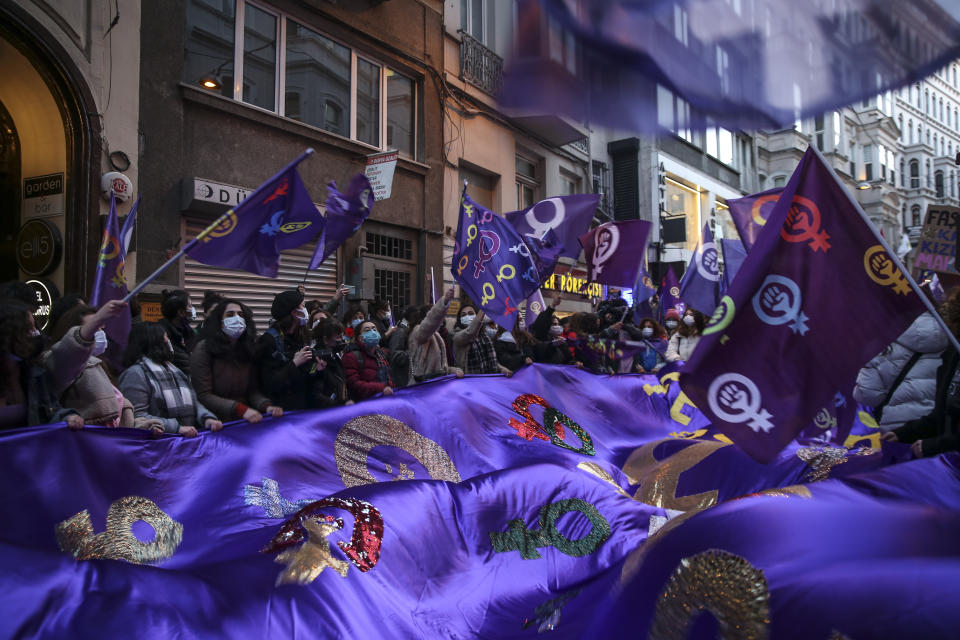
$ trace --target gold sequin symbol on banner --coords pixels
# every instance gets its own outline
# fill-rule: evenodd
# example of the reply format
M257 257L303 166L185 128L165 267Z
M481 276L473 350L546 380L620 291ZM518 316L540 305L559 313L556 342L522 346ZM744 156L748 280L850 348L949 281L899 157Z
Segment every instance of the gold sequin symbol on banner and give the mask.
M741 557L723 550L711 549L689 557L682 559L658 599L649 638L657 640L684 639L691 625L699 615L708 612L718 621L720 638L756 640L767 638L769 634L769 588L763 572Z
M119 499L110 505L106 518L106 531L95 535L89 512L85 510L56 525L56 537L61 550L69 553L79 560L102 559L124 560L136 564L152 564L171 557L182 542L183 525L175 521L150 500L139 496L130 496ZM152 542L140 542L131 530L131 525L141 520L151 526L156 534Z
M302 525L308 532L308 540L298 548L287 549L274 558L277 563L286 564L286 568L277 576L276 585L289 584L308 584L318 577L323 570L329 567L342 577L346 577L350 566L348 562L333 557L331 545L327 538L330 534L342 528L340 523L318 522L311 518L303 518Z
M850 455L873 455L879 452L868 448L849 450L843 447L836 447L824 446L822 447L807 447L796 450L797 456L809 466L811 470L804 478L809 482L815 482L827 479L834 467L847 462Z
M651 506L686 511L697 511L717 504L719 493L716 489L686 496L677 496L677 489L681 474L697 465L706 458L720 449L729 445L721 442L695 441L690 445L661 460L655 458L654 451L661 443L674 441L668 438L649 443L634 451L630 456L622 469L632 484L640 483L640 487L635 495L636 499Z
M411 455L427 470L431 478L453 482L460 482L461 478L454 464L447 453L439 444L415 431L402 421L382 414L371 414L357 417L345 423L338 433L335 443L334 453L338 471L346 487L377 483L377 479L370 473L368 466L368 455L373 448L379 446L391 446L399 448Z

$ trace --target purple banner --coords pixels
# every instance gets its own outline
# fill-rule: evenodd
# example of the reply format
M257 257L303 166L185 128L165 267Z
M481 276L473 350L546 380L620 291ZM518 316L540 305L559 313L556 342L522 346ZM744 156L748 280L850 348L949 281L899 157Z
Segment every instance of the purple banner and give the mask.
M709 316L719 303L722 273L720 258L720 247L715 243L709 223L704 226L700 242L695 251L680 283L680 297L688 306Z
M651 225L649 221L639 220L607 222L581 236L578 240L584 249L589 281L615 286L634 287L646 253L647 240Z
M326 203L326 213L322 236L318 241L309 269L317 269L328 256L333 254L347 239L355 233L371 213L374 200L373 190L365 174L359 173L352 177L345 194L338 191L334 182L330 183L328 187L329 194Z
M545 199L524 210L506 213L504 217L512 224L521 235L542 238L550 229L556 234L557 242L561 250L560 257L568 257L576 259L580 253L579 237L588 230L600 199L600 195L590 194L576 194Z
M774 206L783 192L783 188L776 188L770 190L736 199L728 200L730 214L746 252L750 250L764 226Z
M128 294L125 272L126 247L119 229L115 196L111 190L110 208L103 234L90 302L91 306L99 307L112 300L121 300ZM131 328L131 316L127 313L123 313L107 321L104 330L111 340L122 348L126 346ZM136 204L126 219L135 218Z

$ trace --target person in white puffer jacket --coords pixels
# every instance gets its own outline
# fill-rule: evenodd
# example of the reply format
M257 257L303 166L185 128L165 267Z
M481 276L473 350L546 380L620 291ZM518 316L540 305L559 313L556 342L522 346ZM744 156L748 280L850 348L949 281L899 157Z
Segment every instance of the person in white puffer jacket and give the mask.
M859 372L853 394L854 399L858 402L875 407L883 402L897 378L916 352L921 356L913 365L884 408L879 425L884 432L900 427L906 422L929 414L934 409L937 370L941 363L940 353L948 346L948 338L930 312L918 316L911 326L883 351L866 364Z

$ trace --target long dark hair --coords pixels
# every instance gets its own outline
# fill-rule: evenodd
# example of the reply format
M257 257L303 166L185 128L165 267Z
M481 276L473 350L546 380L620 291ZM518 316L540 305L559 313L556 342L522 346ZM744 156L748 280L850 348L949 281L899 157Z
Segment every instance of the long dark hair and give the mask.
M56 342L63 338L66 333L72 328L81 324L85 316L96 312L96 309L89 305L77 303L71 308L62 313L57 322L52 327L49 333L52 341Z
M6 298L8 299L0 299L0 360L0 389L9 390L12 382L9 378L14 375L18 368L7 366L6 357L10 355L21 357L31 351L31 339L28 332L28 314L32 312L27 305L19 300Z
M688 326L683 322L681 321L678 327L677 332L683 337L688 337L701 334L706 325L706 317L700 311L693 309L687 309L683 315L689 315L689 311L693 316L695 321L693 326Z
M208 353L215 358L231 360L244 363L253 361L254 348L256 337L256 327L252 312L249 307L236 299L224 299L213 309L205 320L199 335L200 339L206 341ZM222 330L223 316L229 304L237 304L241 309L241 313L246 325L245 332L236 341L232 341Z
M124 368L130 367L143 357L147 357L159 364L170 361L172 355L168 349L164 339L166 332L158 323L150 322L144 322L132 326L127 346L123 356L123 364Z
M641 330L648 324L652 327L654 333L653 337L665 339L668 337L667 332L657 321L649 317L644 317L640 322L638 326Z

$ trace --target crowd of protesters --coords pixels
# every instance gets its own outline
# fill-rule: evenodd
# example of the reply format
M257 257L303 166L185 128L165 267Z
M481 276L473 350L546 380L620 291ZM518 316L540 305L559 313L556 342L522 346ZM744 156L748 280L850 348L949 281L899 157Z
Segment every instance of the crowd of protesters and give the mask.
M599 374L656 374L665 364L689 360L705 328L706 316L691 308L665 309L663 325L651 316L634 320L633 310L618 296L602 302L592 311L559 317L559 294L531 323L518 323L512 331L497 326L469 299L461 300L450 331L446 322L455 293L452 287L433 305L407 307L396 323L389 301L371 301L366 308L344 305L345 286L326 303L305 300L303 289L281 291L272 299L270 325L259 333L251 310L243 301L207 291L202 299L203 319L200 323L187 290L163 291L159 322L141 322L138 309L114 300L95 310L79 295L62 296L51 308L46 334L34 326L35 298L32 288L21 283L0 284L0 429L65 421L72 428L94 425L137 428L190 437L205 429L218 432L226 422L241 420L253 423L291 411L342 406L445 376L511 374L534 363L571 365ZM885 439L914 443L915 453L928 455L960 447L960 359L932 314L920 315L908 331L862 369L854 393L855 400L873 406ZM132 328L124 350L109 340L103 327L123 314L131 314ZM945 300L940 312L955 334L960 334L960 289Z

